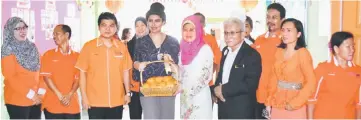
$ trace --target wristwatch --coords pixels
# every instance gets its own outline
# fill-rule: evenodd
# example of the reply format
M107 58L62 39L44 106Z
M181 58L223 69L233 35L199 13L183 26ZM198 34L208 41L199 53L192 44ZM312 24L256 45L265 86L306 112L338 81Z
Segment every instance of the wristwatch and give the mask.
M132 97L133 93L131 92L129 92L125 95Z

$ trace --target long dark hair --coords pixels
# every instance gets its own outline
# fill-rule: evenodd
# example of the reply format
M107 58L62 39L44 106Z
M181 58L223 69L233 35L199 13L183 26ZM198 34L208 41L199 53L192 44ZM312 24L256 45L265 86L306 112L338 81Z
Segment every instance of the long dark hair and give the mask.
M127 40L128 39L127 34L129 34L130 30L130 28L124 28L122 32L121 40Z
M300 37L298 37L296 45L294 49L297 50L301 48L305 48L306 46L305 37L304 33L303 26L302 22L296 19L292 18L287 18L289 19L286 19L282 22L281 27L282 29L282 27L285 23L289 22L293 23L295 27L298 30L296 31L301 33ZM283 48L284 50L287 46L287 44L286 44L282 41L278 47L279 48Z

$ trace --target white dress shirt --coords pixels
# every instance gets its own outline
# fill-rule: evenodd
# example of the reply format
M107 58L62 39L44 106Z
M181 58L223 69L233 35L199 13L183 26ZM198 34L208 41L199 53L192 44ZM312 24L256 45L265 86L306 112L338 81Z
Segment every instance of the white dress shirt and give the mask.
M233 66L234 61L240 49L244 42L243 41L237 49L236 47L236 50L232 52L232 50L229 46L228 48L228 52L226 51L222 54L227 54L223 67L222 80L222 84L224 84L228 83L231 70Z
M245 42L249 45L251 46L253 43L250 39L246 38L244 38L244 42Z

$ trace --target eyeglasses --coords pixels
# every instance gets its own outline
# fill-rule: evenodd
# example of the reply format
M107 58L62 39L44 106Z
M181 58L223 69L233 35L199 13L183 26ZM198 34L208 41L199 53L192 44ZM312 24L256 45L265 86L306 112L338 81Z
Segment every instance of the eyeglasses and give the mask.
M13 28L15 29L13 30L20 31L24 31L28 30L28 27L26 26L22 27Z
M244 31L239 31L235 32L235 31L230 32L226 32L225 30L224 35L227 36L234 36L235 34L243 32Z

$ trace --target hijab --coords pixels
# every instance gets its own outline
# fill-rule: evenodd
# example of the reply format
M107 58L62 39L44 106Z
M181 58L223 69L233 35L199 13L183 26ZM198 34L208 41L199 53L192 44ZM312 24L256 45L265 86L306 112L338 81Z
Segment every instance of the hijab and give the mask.
M192 42L188 42L184 40L184 38L183 37L180 44L181 54L181 60L183 65L187 65L191 63L192 61L196 56L199 52L201 48L205 43L203 39L204 32L201 24L200 21L197 16L193 15L191 16L189 16L183 20L182 25L182 32L183 30L184 25L189 24L190 24L194 25L196 34L196 38Z
M21 41L17 40L16 39L14 35L14 31L17 24L22 22L23 23L27 26L25 22L21 18L17 17L13 17L9 19L8 19L4 27L3 38L3 43L1 47L1 58L12 55L15 55L17 63L18 63L24 68L30 71L38 71L40 67L39 53L35 44L31 42L26 38L26 40L25 41Z

